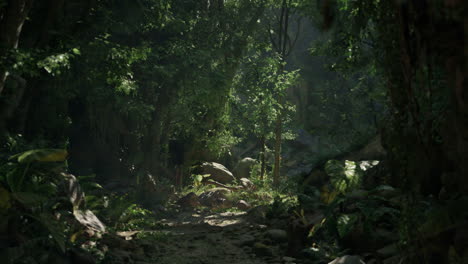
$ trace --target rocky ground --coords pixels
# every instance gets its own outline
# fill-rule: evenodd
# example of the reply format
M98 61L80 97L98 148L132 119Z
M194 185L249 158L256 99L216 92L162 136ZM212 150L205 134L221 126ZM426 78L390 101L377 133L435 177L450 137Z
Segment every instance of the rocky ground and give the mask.
M287 235L285 230L277 229L251 221L252 215L242 212L235 212L213 213L194 210L180 213L173 219L162 219L163 228L157 231L125 232L119 234L122 238L118 247L114 249L109 248L107 263L124 263L147 264L151 263L168 264L218 264L227 263L231 264L240 263L244 264L277 263L301 263L296 259L284 256L287 246Z

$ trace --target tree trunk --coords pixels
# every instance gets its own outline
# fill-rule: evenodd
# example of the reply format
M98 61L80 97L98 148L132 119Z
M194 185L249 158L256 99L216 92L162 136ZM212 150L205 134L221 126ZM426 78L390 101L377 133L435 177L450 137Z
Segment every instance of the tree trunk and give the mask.
M263 181L265 173L266 167L266 157L265 159L266 153L265 136L262 136L260 141L261 145L261 151L260 155L261 167L260 177L261 181Z
M148 132L147 139L144 143L146 151L145 152L145 161L144 165L146 170L147 170L152 174L157 174L159 166L161 146L160 142L161 136L161 123L159 117L153 117L152 123ZM157 115L159 114L154 114Z
M26 80L19 76L15 75L10 75L10 79L14 80L17 84L11 96L8 96L8 100L4 104L0 106L0 134L7 130L6 124L11 117L12 117L15 110L20 103L22 99L26 89Z
M8 2L4 16L1 21L0 26L0 44L1 48L7 50L12 49L16 49L18 46L19 40L23 25L32 6L33 0L10 0ZM8 74L7 69L0 69L0 96L3 91Z
M280 112L276 120L275 133L275 146L274 150L275 152L275 159L273 175L273 184L276 188L277 187L279 183L280 173L281 153L282 133L282 116Z
M166 120L168 112L168 108L170 107L170 91L162 91L159 95L157 100L153 104L154 108L153 115L151 122L147 131L147 134L142 142L145 156L144 158L143 169L150 172L151 174L155 175L159 174L162 162L162 144L163 136L164 124Z
M276 47L276 51L280 56L280 64L277 75L283 74L285 70L285 66L286 58L293 48L295 43L290 42L289 29L290 17L290 13L292 4L292 0L283 0L282 2L279 20L278 29L278 35L277 44L271 43ZM279 107L275 126L275 161L273 175L273 183L276 188L279 183L280 174L281 158L282 131L283 121L283 108L285 103L285 99L282 91L278 91L278 103Z
M170 108L168 109L165 116L164 121L162 125L161 142L161 165L166 168L168 167L169 155L169 142L172 128L171 125L171 121L172 117Z

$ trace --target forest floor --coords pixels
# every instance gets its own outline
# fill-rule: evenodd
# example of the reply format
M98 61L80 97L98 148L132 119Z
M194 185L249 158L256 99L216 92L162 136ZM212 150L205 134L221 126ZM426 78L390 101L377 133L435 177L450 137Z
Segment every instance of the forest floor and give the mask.
M238 263L251 264L271 263L269 264L300 263L296 259L284 256L287 246L286 231L279 229L272 229L268 226L251 222L247 213L243 212L215 212L195 210L179 213L176 217L160 220L163 228L157 231L142 231L137 234L133 232L123 232L119 235L125 237L128 245L126 251L121 248L115 250L109 248L110 254L114 255L114 261L109 263L119 263L119 259L125 264L127 258L133 260L133 263L140 264L158 263L163 264L221 264L225 263L234 264Z

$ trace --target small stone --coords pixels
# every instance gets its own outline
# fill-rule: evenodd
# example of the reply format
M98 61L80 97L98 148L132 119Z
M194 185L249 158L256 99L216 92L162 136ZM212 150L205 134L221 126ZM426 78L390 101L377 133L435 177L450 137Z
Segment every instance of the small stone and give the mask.
M272 240L274 242L283 242L287 241L287 233L285 230L277 229L273 229L266 231L266 236Z

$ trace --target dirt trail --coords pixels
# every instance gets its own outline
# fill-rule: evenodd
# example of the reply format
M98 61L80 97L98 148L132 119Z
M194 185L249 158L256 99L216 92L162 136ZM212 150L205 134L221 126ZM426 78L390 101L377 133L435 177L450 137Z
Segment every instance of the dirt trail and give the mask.
M298 263L294 259L282 256L287 246L284 238L275 239L266 235L268 231L267 226L250 223L247 219L246 214L238 212L214 213L187 212L178 214L176 219L162 219L163 227L162 232L167 235L162 239L149 240L145 238L135 238L135 242L143 248L146 256L144 260L134 263L143 264L155 263L164 264L237 264L260 264L267 263L271 264Z

